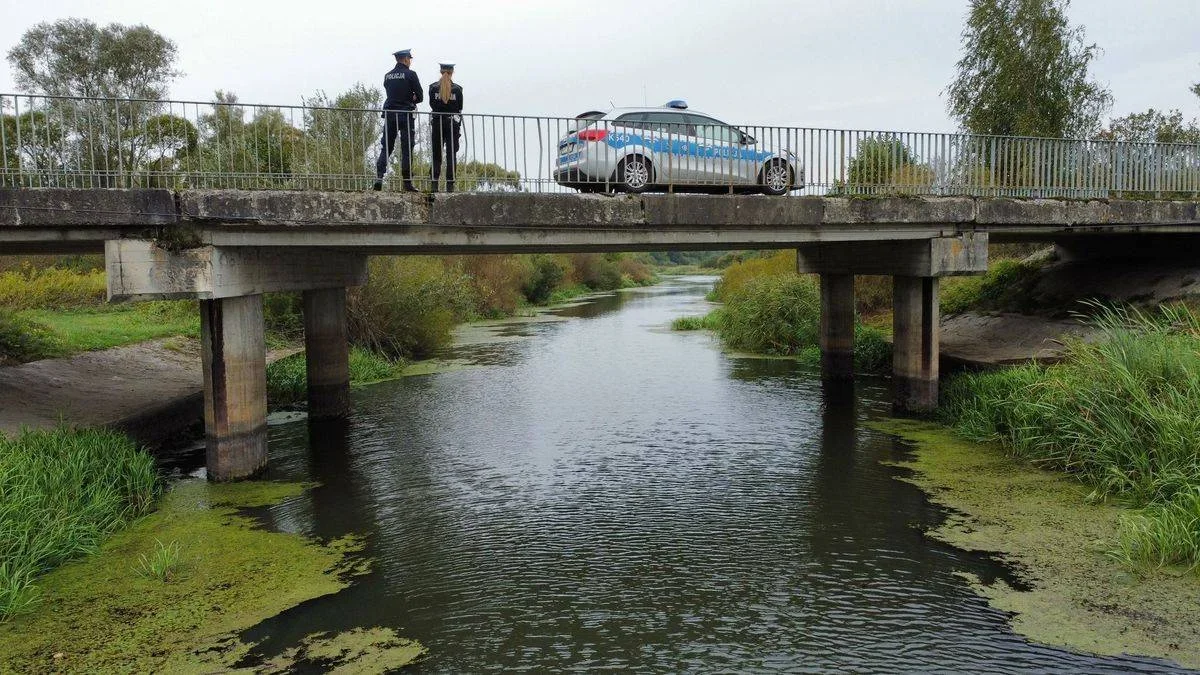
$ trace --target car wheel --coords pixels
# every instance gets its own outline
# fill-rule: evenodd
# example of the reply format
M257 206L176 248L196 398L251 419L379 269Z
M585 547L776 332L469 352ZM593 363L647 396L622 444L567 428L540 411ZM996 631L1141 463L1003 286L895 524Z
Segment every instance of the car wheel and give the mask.
M760 181L762 193L769 195L783 195L790 191L793 185L793 171L785 160L776 159L766 165L760 173Z
M653 171L651 163L645 157L635 155L623 159L619 164L616 171L615 181L625 191L632 193L643 193L651 186Z

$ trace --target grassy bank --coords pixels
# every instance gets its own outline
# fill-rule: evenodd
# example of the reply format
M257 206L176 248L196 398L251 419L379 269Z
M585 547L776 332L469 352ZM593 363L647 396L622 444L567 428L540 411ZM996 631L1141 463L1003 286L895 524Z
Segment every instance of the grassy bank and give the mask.
M820 362L819 345L820 300L818 281L815 276L795 273L795 252L787 251L767 257L750 258L734 264L726 269L709 298L723 304L705 317L683 317L671 324L674 330L706 329L715 331L727 347L734 350L775 355L794 356L803 362L815 365ZM891 349L882 330L864 325L856 316L855 337L855 367L862 372L885 372L890 365Z
M1039 466L1072 473L1094 488L1093 499L1115 499L1138 510L1126 517L1119 540L1112 553L1141 571L1170 564L1200 570L1200 320L1186 308L1161 308L1156 315L1138 311L1096 308L1093 320L1102 333L1095 343L1070 342L1064 363L1050 366L1029 365L995 372L962 375L949 381L943 391L942 418L970 439L1000 442L1010 452Z
M268 365L266 371L268 401L273 404L287 404L305 400L307 379L305 354L299 353L276 361ZM362 348L351 348L349 361L351 384L357 386L378 382L400 376L407 363L401 359L390 359Z
M152 458L122 434L101 430L73 430L63 429L26 431L11 439L0 435L0 619L32 607L38 601L37 577L69 560L94 552L107 536L152 509L158 487Z

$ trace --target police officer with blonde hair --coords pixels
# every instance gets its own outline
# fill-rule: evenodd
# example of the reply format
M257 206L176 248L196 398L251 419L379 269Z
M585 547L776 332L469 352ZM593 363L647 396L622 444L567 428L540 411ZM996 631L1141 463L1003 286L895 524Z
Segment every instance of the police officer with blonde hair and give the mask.
M453 192L455 187L455 168L462 123L461 113L463 109L463 91L461 86L453 82L454 63L440 63L440 80L429 87L429 99L432 112L431 119L431 137L433 154L431 176L431 191L437 192L442 165L443 151L445 155L446 179L446 192Z
M392 53L396 60L396 67L384 75L384 87L387 95L382 116L385 122L384 130L381 140L381 151L376 164L377 178L373 186L374 190L381 190L391 154L398 135L401 143L401 172L404 190L413 192L418 191L412 182L411 163L415 132L414 112L418 103L423 102L423 90L416 73L410 69L412 58L411 49L405 49Z

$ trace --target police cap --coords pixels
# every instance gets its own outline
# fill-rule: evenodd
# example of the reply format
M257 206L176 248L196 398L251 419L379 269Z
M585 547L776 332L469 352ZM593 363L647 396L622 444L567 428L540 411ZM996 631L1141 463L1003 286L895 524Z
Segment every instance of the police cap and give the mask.
M453 71L455 64L451 63L440 63L439 65L441 71Z
M403 58L412 58L411 49L403 49L393 53L393 56L398 59Z

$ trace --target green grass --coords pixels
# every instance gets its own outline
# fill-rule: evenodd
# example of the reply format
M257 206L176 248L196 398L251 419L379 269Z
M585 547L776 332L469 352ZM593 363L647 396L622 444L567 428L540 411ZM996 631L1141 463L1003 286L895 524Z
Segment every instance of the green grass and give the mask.
M24 320L45 326L57 339L61 347L59 355L104 349L175 335L199 336L199 315L194 303L181 301L166 301L125 305L116 305L93 309L58 310L40 309L22 311L17 316Z
M163 582L168 582L175 578L182 564L182 555L180 543L174 541L167 545L156 539L154 550L148 555L144 554L140 555L138 564L135 568L138 574L146 578L153 579Z
M715 321L711 318L715 315L710 313L709 315L701 316L691 316L679 317L672 321L671 325L671 329L675 331L685 331L710 330L715 328Z
M22 363L61 355L66 351L60 338L45 325L0 308L0 366Z
M287 404L305 400L307 387L305 354L301 353L268 364L266 373L268 399L274 404ZM389 358L362 348L355 347L350 350L350 376L352 385L363 385L398 377L402 372L406 364L403 360Z
M152 458L126 437L113 431L59 428L52 430L27 430L11 439L0 436L0 620L34 606L39 596L34 582L40 575L72 559L94 552L105 537L151 509L159 489Z
M940 290L940 308L942 313L948 315L977 310L1007 310L1016 311L1031 309L1030 288L1035 281L1041 264L1002 259L993 262L986 274L981 276L950 277L943 280Z
M1102 334L1097 342L1070 341L1065 362L1051 366L1027 365L1006 370L955 377L943 390L942 415L969 439L998 441L1013 453L1043 467L1070 472L1095 487L1095 499L1115 498L1144 511L1129 521L1117 555L1135 565L1184 562L1194 566L1200 558L1200 514L1194 494L1200 485L1200 320L1186 308L1162 308L1155 316L1132 309L1095 308L1094 322Z

